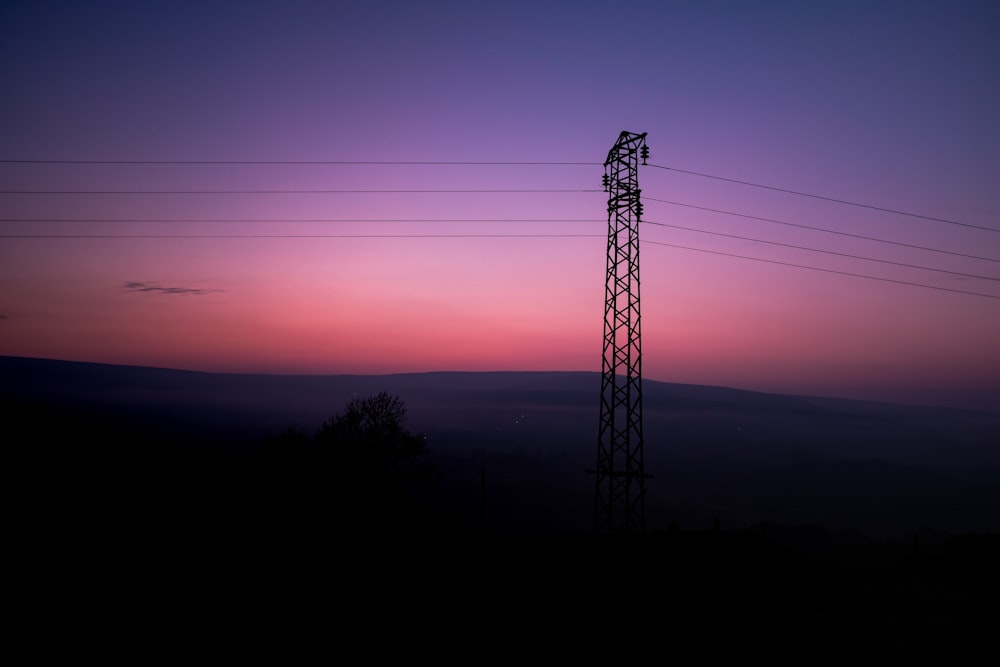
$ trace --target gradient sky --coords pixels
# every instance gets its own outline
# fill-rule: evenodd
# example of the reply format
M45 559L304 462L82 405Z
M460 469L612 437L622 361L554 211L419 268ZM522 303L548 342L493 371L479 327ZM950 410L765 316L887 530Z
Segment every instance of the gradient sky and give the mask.
M0 354L231 372L304 373L385 373L446 370L600 370L607 221L602 162L621 131L647 132L651 165L639 169L645 207L641 260L643 375L650 379L772 391L1000 408L1000 231L1000 201L1000 4L993 2L427 2L5 2L0 12L0 323ZM573 192L100 194L95 191L324 190L336 189L565 189ZM555 165L190 164L199 161L392 161L581 162ZM931 220L721 180L714 176L938 218ZM160 164L38 164L18 160L148 161Z

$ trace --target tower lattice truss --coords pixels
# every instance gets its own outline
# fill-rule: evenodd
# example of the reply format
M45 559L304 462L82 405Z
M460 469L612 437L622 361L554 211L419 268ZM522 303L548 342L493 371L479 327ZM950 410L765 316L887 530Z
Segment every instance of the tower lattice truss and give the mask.
M639 159L647 159L646 133L638 134L625 131L621 133L605 160L604 186L608 194L607 270L604 313L602 373L597 460L595 474L595 531L604 534L643 531L645 519L645 473L643 459L643 445L640 318L639 227L642 210L638 180Z

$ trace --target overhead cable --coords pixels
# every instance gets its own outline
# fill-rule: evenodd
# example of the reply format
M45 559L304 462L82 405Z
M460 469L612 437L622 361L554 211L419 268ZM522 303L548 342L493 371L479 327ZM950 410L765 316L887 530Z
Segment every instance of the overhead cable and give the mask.
M988 227L915 213L877 206L853 201L777 187L687 170L661 165L649 164L645 166L729 182L807 197L896 214L916 218L1000 233L1000 228Z
M652 201L722 214L767 222L815 231L910 248L968 258L1000 263L1000 259L979 256L895 241L829 229L745 214L662 199L643 196L643 201Z
M279 160L56 160L0 159L0 164L49 164L72 165L417 165L441 165L524 166L538 165L543 166L600 166L600 162L570 161L438 161L426 160L404 161L397 160L389 161Z
M643 220L642 223L664 227L748 241L784 247L788 248L832 255L917 269L937 272L966 277L1000 282L1000 278L965 273L923 266L844 253L754 238L664 223Z
M642 243L675 248L711 254L755 261L785 266L812 270L835 274L855 277L924 288L963 294L994 299L1000 299L1000 295L994 295L923 284L855 273L804 265L785 262L697 248L662 242L643 240Z
M0 190L0 194L33 194L56 195L76 194L93 195L126 195L130 194L145 195L236 194L332 194L355 193L565 193L588 192L603 192L603 189L331 189L309 190L287 190L277 189L275 190L115 190Z
M417 234L412 234L90 234L86 235L74 234L0 234L0 238L43 239L196 239L223 239L258 238L278 239L315 238L570 238L599 237L604 238L605 234L570 234L564 233L542 234Z
M0 222L57 223L290 223L369 223L403 222L408 223L499 223L581 223L606 222L606 219L585 219L543 218L536 219L514 218L485 219L477 218L385 218L378 219L368 218L328 218L306 219L284 218L257 219L245 218L101 218L0 218Z

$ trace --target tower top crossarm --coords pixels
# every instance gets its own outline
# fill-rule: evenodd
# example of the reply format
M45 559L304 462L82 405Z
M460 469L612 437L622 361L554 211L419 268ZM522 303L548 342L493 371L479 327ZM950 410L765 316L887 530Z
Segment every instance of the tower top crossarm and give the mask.
M615 145L611 148L605 161L603 166L607 166L613 162L620 160L622 153L628 153L636 151L644 143L647 133L634 133L626 131L622 131Z

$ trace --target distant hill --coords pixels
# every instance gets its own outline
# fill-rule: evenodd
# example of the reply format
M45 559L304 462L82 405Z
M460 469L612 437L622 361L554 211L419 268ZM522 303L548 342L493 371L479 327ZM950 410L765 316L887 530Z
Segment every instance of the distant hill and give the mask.
M589 372L448 372L370 376L342 375L315 376L222 374L0 356L0 398L5 422L19 452L35 451L43 440L63 455L71 441L77 453L87 448L73 433L116 443L116 458L155 450L161 458L184 452L216 456L250 451L267 437L293 425L309 433L340 410L352 396L387 391L401 397L408 408L409 429L425 434L433 460L441 474L442 494L469 523L485 520L497 530L516 532L587 530L593 517L593 479L584 472L595 460L600 374ZM765 393L650 381L643 382L646 471L654 476L648 483L647 521L650 526L706 528L718 519L727 529L767 523L815 523L883 538L921 530L1000 531L1000 414Z

